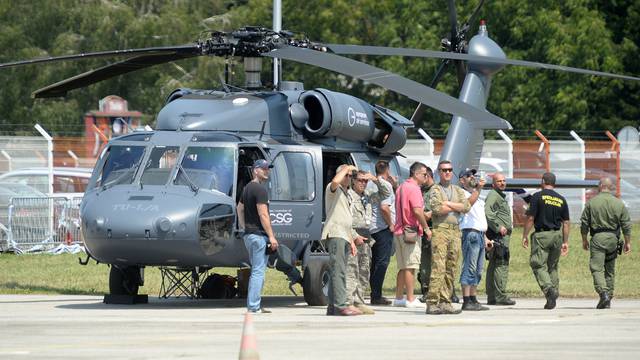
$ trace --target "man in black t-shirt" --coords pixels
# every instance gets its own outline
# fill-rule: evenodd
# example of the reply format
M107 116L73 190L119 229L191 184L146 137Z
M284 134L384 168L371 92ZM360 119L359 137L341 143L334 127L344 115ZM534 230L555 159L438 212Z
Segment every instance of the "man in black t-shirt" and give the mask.
M567 203L565 198L553 190L556 181L555 174L547 172L542 177L542 190L534 194L531 199L524 230L522 242L524 248L528 248L529 242L528 234L533 226L536 230L531 236L531 246L530 265L538 283L545 295L547 301L544 308L549 309L555 308L559 293L558 264L560 255L567 256L569 249L569 212Z
M275 237L271 225L268 204L268 192L265 184L268 180L271 166L266 160L260 159L254 162L252 169L253 180L244 187L237 209L239 225L245 232L243 239L250 257L251 269L247 298L247 307L249 312L258 313L268 313L271 312L261 307L261 293L264 282L267 260L266 248L268 243L272 251L276 251L278 247L278 242Z

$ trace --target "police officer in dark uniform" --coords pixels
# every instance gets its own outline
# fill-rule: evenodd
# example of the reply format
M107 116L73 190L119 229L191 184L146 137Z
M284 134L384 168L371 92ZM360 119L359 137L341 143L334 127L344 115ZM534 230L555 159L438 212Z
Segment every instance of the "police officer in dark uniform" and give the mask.
M595 308L600 309L610 308L611 297L613 296L615 276L615 259L623 248L625 253L631 252L631 223L629 213L623 202L612 194L615 187L610 178L601 178L599 184L599 194L593 198L586 204L581 217L581 232L584 250L590 250L590 269L593 277L595 290L601 298ZM619 238L620 230L624 236L624 246ZM587 239L587 233L591 234L591 243Z
M553 173L547 172L542 175L542 190L532 196L523 235L522 243L524 248L528 248L529 242L529 233L532 227L535 227L535 231L531 236L531 246L530 265L538 283L545 295L546 300L545 309L551 309L555 308L559 292L558 266L560 255L567 256L569 249L569 212L567 203L565 198L553 190L557 179Z

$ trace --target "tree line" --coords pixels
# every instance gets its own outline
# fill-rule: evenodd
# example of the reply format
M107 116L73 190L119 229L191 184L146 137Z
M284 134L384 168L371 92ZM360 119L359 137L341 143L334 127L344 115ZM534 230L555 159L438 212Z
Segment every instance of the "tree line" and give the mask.
M34 0L23 2L0 0L0 62L104 50L188 44L212 30L228 31L245 25L272 26L272 0ZM639 51L640 35L635 26L640 20L640 1L579 0L523 2L519 0L486 0L479 17L486 19L490 36L502 47L509 58L549 63L638 76L640 72ZM70 92L65 99L32 99L30 95L34 90L108 63L105 59L81 60L0 70L0 132L7 134L29 133L37 121L55 134L64 135L82 132L82 114L97 107L97 101L107 95L116 94L128 100L131 108L147 114L145 121L152 124L167 95L177 87L217 89L224 69L224 58L201 57L152 67ZM578 130L608 129L614 131L626 125L637 126L640 99L639 84L635 82L510 66L502 70L493 80L487 109L511 122L515 129ZM404 47L439 50L441 39L449 33L447 1L377 0L327 0L303 1L283 0L283 27L319 42ZM395 110L409 118L417 104L401 95L331 72L285 61L283 79L304 82L307 89L321 87L342 91ZM361 56L357 59L426 84L430 83L440 61L418 58ZM451 116L429 109L417 125L437 135L446 131ZM436 89L457 97L458 85L454 72L450 71L441 80ZM458 21L465 21L477 5L477 1L457 1ZM477 22L469 31L468 39L477 32ZM236 70L242 66L238 58Z

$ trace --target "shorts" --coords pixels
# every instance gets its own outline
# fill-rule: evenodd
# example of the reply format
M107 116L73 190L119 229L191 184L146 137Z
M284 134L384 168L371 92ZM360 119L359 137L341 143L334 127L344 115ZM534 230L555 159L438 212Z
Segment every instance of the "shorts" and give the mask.
M419 236L416 243L410 244L404 242L404 237L402 234L398 235L394 234L394 245L396 256L398 270L411 269L417 269L420 267L421 253L421 244L422 240Z

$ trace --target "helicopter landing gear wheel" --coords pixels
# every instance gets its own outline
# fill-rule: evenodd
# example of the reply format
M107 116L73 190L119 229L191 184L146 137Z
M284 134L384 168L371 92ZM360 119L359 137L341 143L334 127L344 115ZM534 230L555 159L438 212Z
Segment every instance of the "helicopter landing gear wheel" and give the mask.
M138 289L142 282L140 268L136 266L123 267L119 267L115 265L112 265L110 270L109 279L109 290L111 295L125 295L134 296L138 294Z
M323 306L328 304L328 293L330 276L329 275L329 255L321 255L319 256L310 256L304 270L303 281L303 291L305 301L311 306Z

